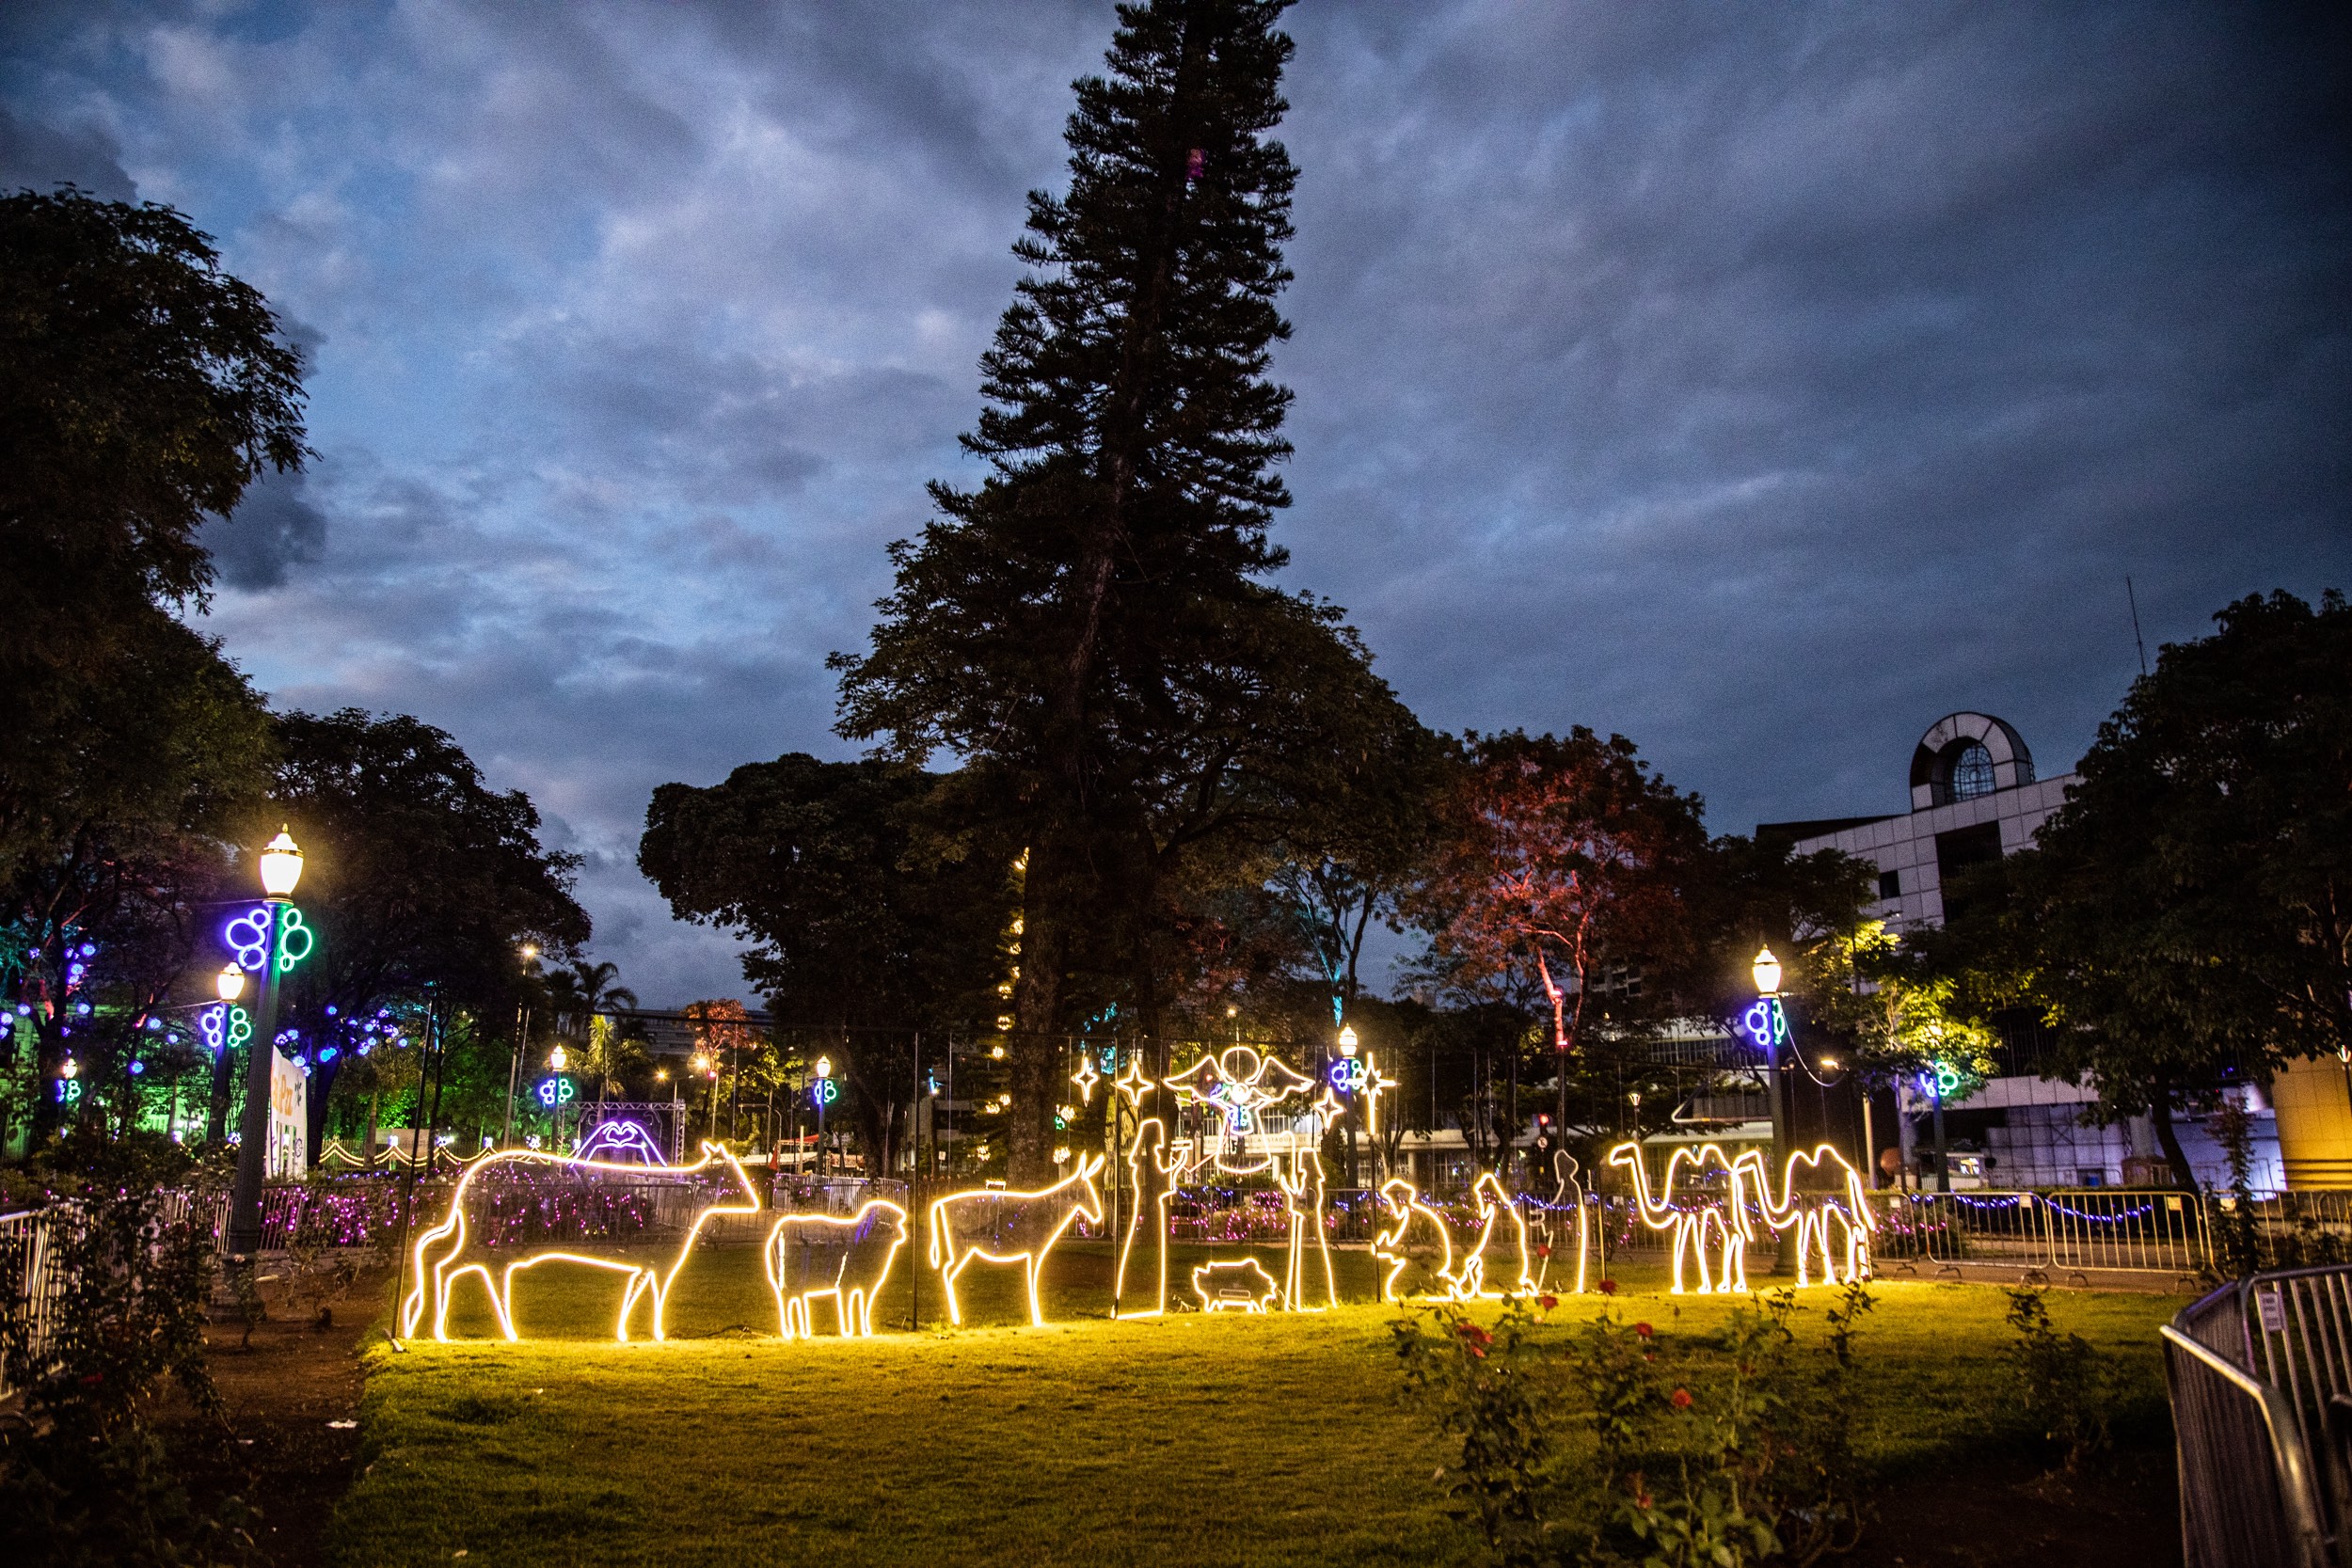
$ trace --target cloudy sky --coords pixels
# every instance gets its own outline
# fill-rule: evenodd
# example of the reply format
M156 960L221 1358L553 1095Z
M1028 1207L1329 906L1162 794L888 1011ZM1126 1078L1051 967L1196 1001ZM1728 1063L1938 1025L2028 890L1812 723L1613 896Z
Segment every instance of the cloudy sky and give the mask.
M2046 774L2072 766L2136 670L2127 575L2152 651L2246 592L2352 585L2352 166L2346 29L2281 7L2094 5L1311 4L1298 9L1286 138L1301 169L1283 380L1296 388L1290 579L1346 604L1399 691L1437 726L1618 729L1709 805L1712 825L1899 809L1911 744L1942 713L1982 707L2019 725ZM652 1004L741 990L728 942L674 922L632 865L649 790L795 749L839 756L825 654L860 645L886 576L883 546L923 522L925 479L971 477L953 442L977 411L975 361L1009 295L1025 191L1060 183L1069 80L1098 63L1112 20L1100 0L995 3L112 5L84 1L0 18L0 180L170 202L193 216L311 350L312 470L260 491L213 535L226 576L209 624L280 705L407 710L453 731L497 784L528 789L558 843L582 851L596 944Z

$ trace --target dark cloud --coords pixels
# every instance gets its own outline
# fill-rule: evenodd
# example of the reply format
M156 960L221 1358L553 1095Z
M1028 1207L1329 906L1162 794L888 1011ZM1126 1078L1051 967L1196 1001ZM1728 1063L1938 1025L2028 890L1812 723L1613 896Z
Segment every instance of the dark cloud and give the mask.
M95 128L61 129L21 117L0 106L0 192L28 187L45 192L61 183L71 183L100 197L126 201L136 199L135 184L119 163L119 150L103 131Z
M230 515L213 518L203 530L202 541L213 555L221 581L230 588L250 591L282 588L291 566L317 562L326 546L327 531L325 514L306 498L303 474L267 471L253 483Z
M1916 734L1952 707L1989 707L2021 725L2046 771L2071 764L2136 667L2122 582L2132 575L2152 641L2192 636L2233 595L2352 579L2352 174L2343 12L2163 4L1714 8L1400 2L1298 8L1287 138L1302 168L1283 378L1295 388L1292 580L1349 604L1392 682L1435 724L1619 729L1712 806L1715 825L1894 807ZM0 151L18 179L112 180L188 210L309 337L317 463L300 485L266 486L215 532L226 581L213 623L281 703L411 710L453 731L500 784L529 788L582 870L599 947L651 1001L734 990L733 944L671 920L632 863L647 793L795 748L839 755L823 654L861 643L888 574L882 546L922 526L925 480L971 476L953 441L977 412L975 363L1009 294L1024 191L1060 183L1069 78L1096 69L1113 21L1106 0L984 5L566 3L490 8L409 0L398 7L24 6L0 24Z

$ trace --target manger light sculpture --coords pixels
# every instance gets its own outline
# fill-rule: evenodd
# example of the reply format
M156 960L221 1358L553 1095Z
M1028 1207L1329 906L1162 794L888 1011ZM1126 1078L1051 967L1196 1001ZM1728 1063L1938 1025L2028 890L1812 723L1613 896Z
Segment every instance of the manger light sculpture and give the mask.
M262 1237L262 1200L269 1131L272 1080L281 976L310 953L313 939L290 900L303 871L303 856L284 827L256 859L264 896L262 906L230 920L225 933L241 968L260 971L261 981L252 1046L248 1053L246 1098L239 1122L240 1148L226 1241L230 1257L248 1259L259 1250Z

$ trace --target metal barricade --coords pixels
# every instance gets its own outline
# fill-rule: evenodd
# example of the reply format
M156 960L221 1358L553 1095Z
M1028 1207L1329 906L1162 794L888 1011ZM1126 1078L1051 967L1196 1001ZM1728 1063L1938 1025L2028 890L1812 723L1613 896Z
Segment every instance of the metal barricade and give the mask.
M49 1233L51 1217L46 1212L30 1211L0 1215L0 1280L7 1288L0 1307L28 1355L38 1362L53 1333L56 1307L66 1282L53 1265ZM0 1401L13 1398L20 1390L11 1385L7 1358L0 1355Z
M2049 1272L2122 1271L2196 1276L2210 1269L2215 1250L2208 1202L2198 1195L2155 1190L2083 1190L2048 1193L1991 1191L1880 1194L1872 1200L1879 1229L1873 1239L1873 1255L1884 1264L1983 1264Z

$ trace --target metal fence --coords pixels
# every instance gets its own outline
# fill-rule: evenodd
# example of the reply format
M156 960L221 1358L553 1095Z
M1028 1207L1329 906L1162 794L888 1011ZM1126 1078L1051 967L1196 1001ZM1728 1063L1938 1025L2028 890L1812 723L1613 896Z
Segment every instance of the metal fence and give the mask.
M2217 1289L2185 1308L2162 1332L2174 1419L2181 1488L2184 1557L2188 1568L2322 1568L2340 1563L2344 1525L2352 1510L2352 1266L2331 1266L2265 1273Z
M51 1333L57 1301L66 1283L59 1271L53 1266L50 1241L51 1214L46 1212L20 1212L0 1216L0 1278L9 1287L6 1299L0 1299L0 1312L9 1320L9 1329L22 1334L24 1346L37 1356L46 1345ZM8 1358L0 1355L0 1401L11 1398L19 1391L9 1382Z

